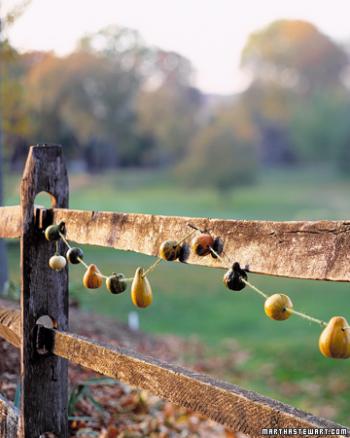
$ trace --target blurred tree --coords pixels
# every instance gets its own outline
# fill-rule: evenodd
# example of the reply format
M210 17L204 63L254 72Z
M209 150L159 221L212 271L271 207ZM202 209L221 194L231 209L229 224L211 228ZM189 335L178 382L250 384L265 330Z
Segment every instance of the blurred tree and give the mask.
M324 111L329 113L337 100L332 97L343 93L347 94L342 81L342 76L349 62L346 52L336 43L317 29L312 23L296 20L278 20L251 35L242 53L241 64L252 76L252 84L245 93L244 98L261 133L261 151L264 162L268 164L292 163L310 156L317 158L323 155L318 152L324 150L336 141L333 135L336 131L330 121L324 118ZM331 102L323 101L323 109L318 108L320 95L326 91ZM342 105L337 108L338 117Z
M8 272L7 263L6 250L4 241L0 238L0 294L2 294L5 288L6 283L8 280ZM3 204L3 148L2 141L3 109L3 100L0 94L0 206L4 205ZM0 57L2 54L3 45L2 40L2 18L0 15ZM0 91L2 87L2 73L0 70ZM2 61L0 67L0 69L2 65Z
M90 170L98 170L104 167L169 163L180 157L189 142L189 137L194 125L193 113L199 101L199 92L190 87L191 65L188 60L175 53L147 47L136 31L115 26L82 38L75 52L64 58L57 57L53 54L47 54L41 58L40 62L30 62L27 54L26 63L29 67L26 82L28 93L28 99L32 110L36 141L44 140L65 143L70 151L74 148L77 155L84 156Z
M13 126L16 125L18 129L22 129L23 113L14 111L19 105L18 98L18 94L17 82L9 79L8 71L14 61L16 53L10 45L6 36L6 29L14 23L18 17L22 14L30 1L24 1L12 6L11 10L6 15L2 16L2 9L0 12L0 207L3 202L3 142L5 136L7 144L9 134L13 133ZM0 239L0 293L3 293L6 284L8 280L8 275L7 260L5 242Z
M30 119L25 99L23 80L20 64L21 60L19 55L8 43L4 43L2 53L0 56L2 61L1 66L2 82L0 90L0 98L3 103L2 107L5 157L12 163L19 144L23 149L31 130Z
M289 126L292 113L297 100L296 96L288 90L281 88L274 83L262 84L255 81L242 95L241 100L247 108L251 118L260 133L259 140L259 151L262 162L264 165L288 164L296 162L296 152L293 147L290 140Z
M241 63L252 75L254 80L274 82L282 87L289 88L303 92L315 90L339 83L341 74L349 62L345 51L327 36L318 30L316 26L308 22L299 20L279 20L272 23L265 28L251 35L242 53Z
M132 122L135 116L133 106L134 95L138 88L137 77L119 69L113 61L101 54L85 51L77 51L65 58L58 58L51 54L29 72L27 83L30 102L36 122L36 139L40 136L48 141L63 142L70 150L72 146L85 148L85 152L97 147L101 156L106 155L105 167L115 166L119 160L123 165L128 159L134 146L134 139ZM99 166L90 156L90 163L93 169Z
M138 125L140 137L149 139L149 148L144 149L142 155L142 159L145 164L167 165L177 163L182 160L188 151L190 142L196 131L198 123L198 113L201 103L201 93L197 90L187 85L183 85L179 83L167 83L154 90L143 90L138 97Z
M195 186L215 186L219 191L224 192L232 187L253 182L256 176L257 167L256 132L249 115L242 103L238 102L232 107L222 110L200 130L193 140L188 158L180 170L185 180Z
M315 94L302 105L298 106L292 115L290 123L290 135L296 147L298 155L302 161L309 162L313 162L317 161L324 162L336 162L342 170L349 171L350 167L350 158L349 154L350 148L350 101L348 93L344 92L340 93L329 89L322 92Z

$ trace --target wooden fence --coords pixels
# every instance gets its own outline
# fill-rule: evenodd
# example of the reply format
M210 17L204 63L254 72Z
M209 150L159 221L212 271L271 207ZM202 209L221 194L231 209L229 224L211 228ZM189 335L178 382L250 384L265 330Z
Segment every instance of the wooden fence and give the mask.
M350 221L288 222L264 222L190 218L152 215L72 210L68 209L68 179L60 145L40 145L31 147L21 183L20 206L0 207L0 238L21 238L21 311L0 307L0 336L21 350L21 402L19 411L10 402L0 397L0 437L15 437L38 438L50 432L57 437L68 437L67 402L68 398L67 365L70 361L126 383L146 390L166 400L201 413L233 430L242 432L252 437L261 437L263 428L284 429L319 429L304 436L345 436L348 432L345 427L242 388L123 348L115 348L68 332L68 270L57 273L48 268L48 260L54 249L54 244L45 240L42 232L48 225L63 220L67 223L67 238L77 243L99 245L156 256L162 241L170 237L181 239L186 231L189 220L200 228L210 228L215 235L224 236L225 252L230 259L238 261L251 272L298 278L341 281L350 281ZM45 209L34 206L35 196L42 191L52 196L52 209ZM188 263L223 268L221 261L210 257L190 257ZM54 322L54 329L36 323L42 315L49 315Z

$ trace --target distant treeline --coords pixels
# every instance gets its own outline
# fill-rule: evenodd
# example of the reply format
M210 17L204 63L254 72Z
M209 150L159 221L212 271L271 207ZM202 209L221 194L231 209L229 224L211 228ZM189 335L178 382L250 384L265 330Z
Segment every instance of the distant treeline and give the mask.
M347 51L308 22L280 20L251 35L242 53L241 66L252 79L249 88L239 95L223 98L204 95L194 85L194 73L190 61L179 54L148 46L136 31L114 26L83 38L74 52L67 56L60 57L50 52L18 53L6 39L1 44L1 94L5 157L11 168L21 167L29 144L45 142L60 143L65 146L65 155L74 163L94 172L117 167L147 167L176 169L187 183L212 185L224 190L232 185L253 180L259 167L275 165L293 165L312 162L328 162L347 172L350 165L350 134L349 57Z

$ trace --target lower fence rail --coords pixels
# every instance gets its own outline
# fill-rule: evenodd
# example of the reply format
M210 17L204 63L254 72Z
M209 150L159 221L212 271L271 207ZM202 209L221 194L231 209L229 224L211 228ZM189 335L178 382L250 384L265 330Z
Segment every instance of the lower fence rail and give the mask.
M164 399L198 412L233 430L242 432L253 437L261 437L263 428L283 429L287 428L300 429L323 429L304 435L317 437L325 436L324 430L334 431L333 436L346 436L348 431L346 427L333 422L310 414L280 402L222 381L123 348L112 347L69 332L64 332L38 325L37 346L40 351L46 351L104 375L119 380L132 386L147 390ZM14 309L0 308L0 335L16 347L20 346L20 332L19 328L20 312Z
M11 402L6 400L0 395L0 438L17 438L18 422L19 415L17 409Z

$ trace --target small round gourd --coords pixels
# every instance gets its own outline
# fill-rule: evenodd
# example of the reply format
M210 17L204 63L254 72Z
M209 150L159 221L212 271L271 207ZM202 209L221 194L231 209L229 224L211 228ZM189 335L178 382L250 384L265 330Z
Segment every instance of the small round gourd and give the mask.
M235 262L232 267L225 274L223 278L223 281L226 287L231 290L236 291L240 291L246 287L246 283L242 280L247 280L247 276L246 272L242 269L240 267L239 263Z
M79 264L81 259L82 260L83 260L84 254L82 250L80 248L76 247L72 247L67 251L66 256L67 260L72 264Z
M293 304L291 300L287 295L283 294L274 294L267 298L264 305L264 309L267 316L271 319L280 321L288 319L292 314L291 309L293 308Z
M63 256L56 254L49 259L49 264L50 268L56 271L60 271L64 269L66 265L66 260Z
M64 234L64 229L65 225L63 221L62 220L59 224L55 224L51 225L45 229L45 238L49 241L56 241L60 239L60 233Z
M134 305L141 308L145 308L152 304L153 298L152 289L147 277L143 276L143 268L138 267L135 274L131 287L131 298Z
M201 233L193 238L191 244L192 251L197 255L200 256L205 256L211 254L211 249L209 248L213 247L214 243L214 238L208 233Z
M118 274L114 273L106 279L106 286L109 291L113 294L119 294L123 292L127 289L127 281L126 283L124 274L120 273Z
M341 359L345 359L350 357L350 331L345 327L350 327L347 321L344 317L336 316L331 318L329 322L325 328L322 332L319 339L319 349L323 356L330 358Z
M179 257L181 253L181 246L177 241L171 240L167 240L162 243L159 250L159 256L163 259L167 261L173 261L179 258Z
M100 272L96 265L95 264L91 264L88 268L84 275L83 280L83 284L86 288L91 289L96 289L101 287L103 283L102 277Z

